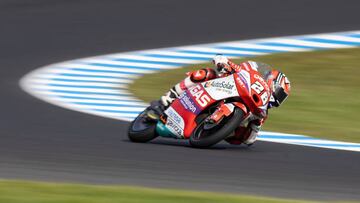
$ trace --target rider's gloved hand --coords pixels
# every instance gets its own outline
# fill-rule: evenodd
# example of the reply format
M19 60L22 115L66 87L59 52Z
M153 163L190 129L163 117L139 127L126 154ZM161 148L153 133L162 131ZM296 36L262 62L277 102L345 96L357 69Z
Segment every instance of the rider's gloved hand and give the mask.
M221 54L216 54L218 55L215 55L213 59L213 63L217 66L222 65L228 65L228 61L229 61L227 57L226 57Z
M217 54L213 59L213 63L216 65L217 69L220 73L224 73L227 74L232 72L232 68L230 67L228 58L220 54Z
M228 66L228 60L229 62L228 58L220 54L218 54L214 56L213 60L212 60L215 65L219 68L226 66Z

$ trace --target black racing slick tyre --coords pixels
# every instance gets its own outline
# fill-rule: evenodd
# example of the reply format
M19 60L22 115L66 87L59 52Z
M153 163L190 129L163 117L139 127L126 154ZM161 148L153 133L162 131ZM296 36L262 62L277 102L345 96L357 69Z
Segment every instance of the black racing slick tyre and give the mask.
M128 130L128 136L130 140L130 141L134 142L143 143L148 142L152 140L157 137L157 134L155 130L156 128L156 122L147 121L146 116L146 111L144 111L132 122L131 123Z
M217 143L221 141L230 135L240 124L244 118L244 113L241 109L237 108L235 108L233 113L232 115L228 117L223 119L218 126L215 127L207 130L205 128L206 123L206 119L205 119L201 122L199 124L193 132L191 136L190 137L190 142L191 146L198 148L206 148L216 144Z

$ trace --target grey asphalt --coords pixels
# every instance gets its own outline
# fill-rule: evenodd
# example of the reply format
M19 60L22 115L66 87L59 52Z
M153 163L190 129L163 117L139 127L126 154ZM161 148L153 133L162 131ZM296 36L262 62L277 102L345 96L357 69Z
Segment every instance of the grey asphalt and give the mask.
M235 147L224 144L217 145L214 149L201 150L189 148L186 143L181 141L160 139L148 144L136 144L128 142L126 134L128 123L84 114L60 108L38 100L22 91L18 85L18 80L26 73L36 68L47 64L77 58L124 51L192 44L288 35L354 30L360 29L360 1L355 0L341 1L318 0L278 1L263 0L209 1L159 0L149 1L127 0L118 1L114 0L55 0L1 0L0 6L0 178L21 179L104 184L124 184L168 188L214 191L307 199L336 200L341 199L360 200L360 153L260 142L252 148Z

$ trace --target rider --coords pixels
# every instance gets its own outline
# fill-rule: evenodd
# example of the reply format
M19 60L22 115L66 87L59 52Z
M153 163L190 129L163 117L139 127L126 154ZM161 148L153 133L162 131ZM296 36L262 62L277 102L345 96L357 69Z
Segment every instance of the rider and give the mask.
M241 70L245 70L254 69L260 71L265 64L252 61L247 61L238 65L229 60L228 58L219 54L214 57L212 61L215 65L217 71L211 68L205 68L195 71L187 73L188 77L170 89L160 100L165 109L183 92L189 88L194 86L198 83L217 78L227 76L233 73L239 72ZM290 82L284 74L277 70L271 70L265 69L269 71L261 73L268 84L272 91L272 95L267 108L279 107L289 94L290 92ZM232 144L239 144L243 143L251 146L256 140L259 131L267 116L260 118L252 114L247 120L249 122L247 127L240 125L235 131L234 135L227 138L226 141Z

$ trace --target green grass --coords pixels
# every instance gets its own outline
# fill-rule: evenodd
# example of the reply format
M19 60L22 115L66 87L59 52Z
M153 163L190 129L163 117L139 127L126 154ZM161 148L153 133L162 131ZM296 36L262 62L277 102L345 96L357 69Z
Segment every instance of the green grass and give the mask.
M0 202L3 203L196 203L261 203L273 203L277 202L282 203L312 203L309 201L300 201L260 197L244 196L230 194L203 192L197 192L177 190L153 189L138 187L112 186L99 186L91 185L69 184L35 182L15 181L10 181L2 180L0 183Z
M271 109L269 118L264 126L264 130L310 135L316 137L347 141L360 142L360 128L359 124L360 106L360 48L355 48L351 49L343 49L324 51L296 53L290 53L276 54L243 59L234 61L238 62L246 60L251 60L265 62L283 71L289 78L292 83L292 94L281 108L277 109ZM143 100L148 101L158 98L172 86L185 77L184 73L188 71L197 69L206 65L212 67L212 64L203 64L184 68L146 75L142 78L137 80L130 86L130 90Z

